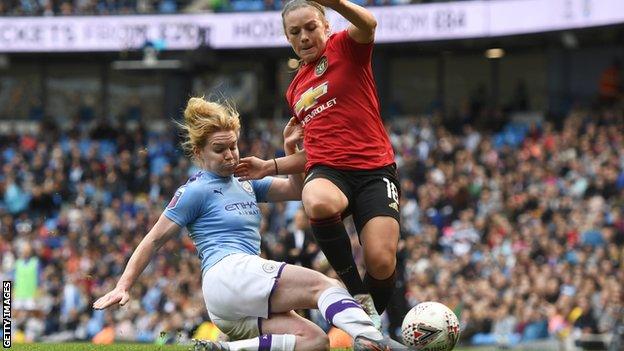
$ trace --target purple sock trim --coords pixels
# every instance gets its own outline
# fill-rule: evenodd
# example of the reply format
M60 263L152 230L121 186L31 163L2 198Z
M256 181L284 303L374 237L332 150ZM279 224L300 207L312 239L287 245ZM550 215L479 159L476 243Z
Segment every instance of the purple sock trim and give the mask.
M259 346L258 351L270 351L271 347L272 335L270 334L266 334L268 335L263 335L259 336Z
M278 283L278 279L279 279L286 264L282 262L279 268L272 288L269 295L268 300L268 307L267 318L270 316L271 312L271 298L276 288Z
M258 331L259 335L260 335L264 334L262 332L262 318L260 317L258 317L257 325L258 327Z
M363 309L355 300L349 299L343 299L338 301L331 304L327 309L325 313L325 317L327 321L329 321L333 326L333 320L335 315L349 308L354 308Z

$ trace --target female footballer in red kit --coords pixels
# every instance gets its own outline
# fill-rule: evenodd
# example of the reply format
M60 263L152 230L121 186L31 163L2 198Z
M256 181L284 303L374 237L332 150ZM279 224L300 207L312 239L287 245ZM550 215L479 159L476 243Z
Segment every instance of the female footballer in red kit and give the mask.
M396 254L399 237L399 186L392 147L383 125L371 65L371 60L376 24L374 16L367 10L346 0L321 0L315 1L293 0L285 5L282 15L286 37L300 60L300 66L286 93L286 98L293 114L304 127L304 151L285 157L265 161L254 157L242 158L236 174L243 179L257 179L267 175L306 172L302 199L306 213L310 219L314 235L328 260L351 294L357 298L377 323L381 321L374 308L381 314L391 297L395 281ZM352 215L363 248L366 273L362 281L353 258L349 238L341 219L348 214ZM325 13L324 6L330 7L350 22L348 29L332 34Z

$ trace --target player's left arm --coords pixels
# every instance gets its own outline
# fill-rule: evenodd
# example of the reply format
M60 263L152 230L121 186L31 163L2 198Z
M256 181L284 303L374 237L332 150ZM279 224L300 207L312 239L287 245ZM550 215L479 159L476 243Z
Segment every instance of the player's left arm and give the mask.
M377 21L371 12L363 7L346 0L316 0L318 3L331 8L337 12L350 22L350 24L347 30L350 37L358 43L367 44L374 41L376 26L377 28Z
M300 173L289 174L288 179L280 178L274 178L267 194L267 199L272 202L300 200L303 187L303 174ZM303 138L303 129L302 127L295 117L292 117L284 129L284 149L287 156L295 154L299 151L297 145Z
M139 244L133 253L121 277L113 290L108 293L94 302L93 308L98 309L103 309L116 304L124 305L130 298L130 289L147 266L153 256L163 244L180 231L181 227L171 220L162 214L157 222Z
M299 150L294 153L283 157L266 160L259 159L258 157L253 156L241 158L234 174L241 181L254 180L261 179L267 176L293 174L304 172L307 159L305 150Z

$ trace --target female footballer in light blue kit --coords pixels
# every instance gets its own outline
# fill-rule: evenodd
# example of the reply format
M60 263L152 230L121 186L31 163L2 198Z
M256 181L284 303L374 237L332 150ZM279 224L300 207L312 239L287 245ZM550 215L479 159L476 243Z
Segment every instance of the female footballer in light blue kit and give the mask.
M122 305L128 302L130 288L147 265L155 252L185 225L197 248L202 266L202 288L207 309L213 322L234 341L217 343L201 342L201 348L211 350L327 350L329 346L328 338L319 327L295 313L294 309L319 308L327 320L355 338L355 349L368 350L389 350L391 341L383 338L368 316L341 285L338 281L306 268L259 258L260 248L259 226L262 218L256 202L299 200L303 181L301 175L291 175L288 179L268 177L262 180L240 181L232 175L239 161L238 142L240 124L237 112L225 106L199 98L191 98L184 112L185 122L182 126L187 135L183 147L203 169L177 190L173 198L155 225L143 239L133 254L115 288L94 303L93 308L102 309L118 303ZM284 145L287 155L296 152L296 145L304 133L293 118L284 131Z

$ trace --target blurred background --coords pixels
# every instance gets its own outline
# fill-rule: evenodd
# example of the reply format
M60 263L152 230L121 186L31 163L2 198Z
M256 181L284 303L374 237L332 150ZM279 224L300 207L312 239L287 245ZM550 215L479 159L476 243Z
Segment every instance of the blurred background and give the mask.
M617 0L515 0L461 1L357 0L359 4L370 7L379 21L373 64L384 121L394 147L400 175L402 223L397 290L384 317L384 331L396 337L407 309L422 301L437 300L451 307L461 319L461 344L541 350L623 349L624 215L624 106L622 60L624 56L624 2ZM242 116L241 154L268 158L283 155L281 131L289 117L283 93L294 75L293 53L287 45L281 24L281 0L1 0L0 11L0 278L14 281L13 343L86 341L91 342L185 343L193 337L214 338L223 337L209 321L201 293L199 263L192 243L184 231L160 250L131 292L133 298L127 307L93 312L92 302L114 286L134 248L154 223L178 186L198 169L182 154L174 125L190 95L234 101ZM313 239L299 201L262 206L262 255L334 274ZM345 27L345 22L331 12L328 17L335 31ZM301 312L329 331L323 317L314 312ZM350 342L334 330L330 331L333 346ZM362 260L353 226L349 223L356 259Z

